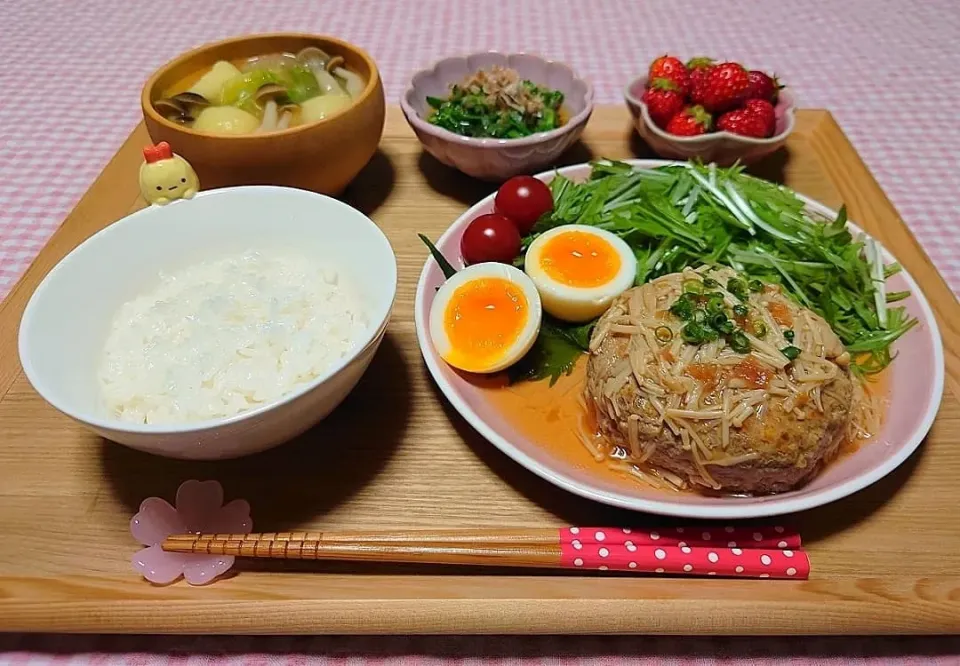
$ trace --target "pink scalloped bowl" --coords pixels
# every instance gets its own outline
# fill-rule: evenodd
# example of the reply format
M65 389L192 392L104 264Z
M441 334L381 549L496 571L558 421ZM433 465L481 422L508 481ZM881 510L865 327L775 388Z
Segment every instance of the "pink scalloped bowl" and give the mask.
M624 97L640 137L659 155L666 158L686 160L696 157L706 163L713 162L722 166L728 166L738 161L743 164L753 163L773 153L784 145L795 125L796 98L789 87L781 90L775 109L777 120L774 136L762 139L742 136L725 131L720 131L693 137L683 137L670 134L658 127L650 117L646 104L641 100L647 80L646 75L636 79L625 88Z
M548 167L578 140L593 110L593 89L589 82L579 77L569 66L528 53L506 54L491 51L442 59L429 68L416 73L400 101L403 113L426 151L442 163L477 178L490 181L501 181L518 174L533 173ZM563 92L565 98L564 105L571 115L567 123L557 129L517 139L501 139L464 137L431 124L426 119L430 111L426 96L447 97L451 84L457 83L479 69L486 69L496 65L513 68L524 78Z
M944 386L944 358L940 334L930 306L914 279L905 270L887 281L890 290L909 290L913 295L902 303L920 323L896 343L897 358L889 369L889 405L882 430L875 439L828 466L821 474L802 488L777 495L758 497L711 497L697 494L660 491L640 485L629 486L610 478L603 467L581 467L521 433L502 416L483 389L463 378L439 358L429 334L428 316L437 288L445 280L437 264L429 257L420 276L416 294L415 315L419 344L428 369L444 395L468 423L510 458L544 479L577 495L618 507L657 514L702 519L742 519L779 515L809 509L846 497L874 483L903 463L919 446L932 425L940 403ZM456 267L464 266L458 248L463 231L476 216L493 211L494 195L488 196L458 218L435 244ZM575 180L584 180L591 172L588 164L562 168L557 172ZM814 201L801 196L811 210L834 218L837 213ZM658 160L630 160L636 167L649 168L670 163ZM554 171L536 176L547 182L552 179ZM896 259L884 249L884 260L891 263ZM859 233L861 229L850 223L851 232Z

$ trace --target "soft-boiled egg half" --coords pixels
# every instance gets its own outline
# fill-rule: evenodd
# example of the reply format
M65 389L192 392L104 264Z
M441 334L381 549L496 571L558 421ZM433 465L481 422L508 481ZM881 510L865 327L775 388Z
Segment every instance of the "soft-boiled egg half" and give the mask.
M550 230L537 237L527 250L524 269L539 291L544 311L559 319L570 322L586 322L602 314L619 294L633 286L637 268L636 257L626 242L614 234L602 229L586 225L563 225Z
M430 310L430 334L439 355L454 368L473 373L493 373L504 369L520 360L532 347L538 335L542 318L542 307L537 288L529 277L517 268L506 264L487 262L472 265L451 276L438 290Z

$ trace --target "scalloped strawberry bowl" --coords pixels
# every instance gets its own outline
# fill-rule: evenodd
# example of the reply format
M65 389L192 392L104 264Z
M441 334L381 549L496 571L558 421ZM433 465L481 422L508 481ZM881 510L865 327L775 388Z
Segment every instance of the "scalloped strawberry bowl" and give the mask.
M647 75L634 79L624 90L624 98L640 137L659 155L666 158L686 160L696 158L706 163L712 162L722 166L728 166L738 161L742 164L749 164L760 160L775 152L785 144L795 125L796 97L789 88L781 89L776 107L776 127L774 135L768 138L754 138L721 131L695 136L679 136L668 133L656 125L650 117L647 106L641 99L647 82Z
M568 65L528 53L505 54L491 51L441 59L427 69L416 72L400 100L402 111L426 151L442 163L473 177L490 181L503 181L515 175L534 173L550 166L579 139L593 110L593 89L589 82L579 77ZM480 69L486 69L497 65L514 69L524 78L564 93L564 105L569 114L567 122L553 130L515 139L479 138L462 136L432 124L427 119L431 111L426 97L447 97L451 86Z

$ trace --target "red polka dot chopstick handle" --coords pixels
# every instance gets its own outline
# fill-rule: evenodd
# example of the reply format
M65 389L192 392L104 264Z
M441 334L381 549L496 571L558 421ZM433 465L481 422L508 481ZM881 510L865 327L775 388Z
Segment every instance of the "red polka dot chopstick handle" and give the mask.
M701 527L668 527L655 529L570 527L561 530L561 542L579 541L581 543L613 543L654 544L662 546L673 546L708 547L725 546L731 548L759 548L798 549L802 546L799 534L782 526L764 527L703 526Z
M367 561L533 568L566 568L584 571L619 571L632 573L806 579L809 573L809 560L800 548L799 536L780 527L751 529L714 527L658 529L572 527L568 528L446 530L299 532L248 534L185 534L168 536L160 546L167 552L277 559Z
M810 571L809 557L800 548L800 536L780 528L759 529L711 528L676 528L661 530L637 530L629 528L602 528L572 527L560 531L562 565L571 569L707 576L726 576L752 578L807 579Z

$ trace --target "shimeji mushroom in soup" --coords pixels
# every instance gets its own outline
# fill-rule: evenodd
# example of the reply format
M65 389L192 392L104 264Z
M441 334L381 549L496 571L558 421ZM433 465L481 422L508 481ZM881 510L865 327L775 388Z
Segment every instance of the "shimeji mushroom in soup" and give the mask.
M154 108L167 119L202 132L225 135L240 135L281 130L322 120L350 106L364 90L366 83L359 75L347 68L342 56L333 56L317 47L308 47L297 53L275 53L254 57L238 63L218 61L194 83L155 101Z

